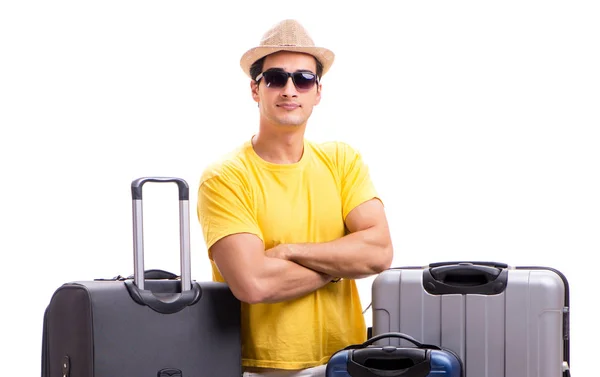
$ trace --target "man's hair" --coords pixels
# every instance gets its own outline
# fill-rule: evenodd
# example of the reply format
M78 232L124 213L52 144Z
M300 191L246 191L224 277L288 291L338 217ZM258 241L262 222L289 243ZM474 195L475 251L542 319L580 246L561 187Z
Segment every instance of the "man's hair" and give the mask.
M261 73L262 73L264 63L266 56L262 58L253 63L250 68L250 75L253 80L256 80L256 77ZM322 74L323 70L323 66L319 60L315 58L316 64L316 75L320 78Z

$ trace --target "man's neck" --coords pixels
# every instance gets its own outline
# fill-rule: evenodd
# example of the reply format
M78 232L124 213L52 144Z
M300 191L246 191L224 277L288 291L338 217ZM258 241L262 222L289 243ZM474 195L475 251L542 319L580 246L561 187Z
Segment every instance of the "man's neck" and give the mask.
M280 164L289 164L299 162L304 152L304 133L303 130L300 132L292 132L276 133L259 132L252 138L252 143L254 150L262 159L271 163Z

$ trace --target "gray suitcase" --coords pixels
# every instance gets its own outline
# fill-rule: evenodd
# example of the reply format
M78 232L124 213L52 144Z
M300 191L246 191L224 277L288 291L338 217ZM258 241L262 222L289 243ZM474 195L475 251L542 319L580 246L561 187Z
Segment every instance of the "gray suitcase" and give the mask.
M131 277L66 283L55 291L44 314L41 377L228 377L241 376L240 303L224 283L191 281L189 231L189 187L182 178L139 178L132 183L134 238L134 273ZM142 185L147 182L175 182L179 187L181 277L159 270L144 271L142 210Z
M389 332L401 332L427 343L450 349L458 354L464 365L465 377L569 377L569 290L567 280L563 274L554 269L542 267L510 267L506 264L489 262L442 262L423 267L392 268L383 272L373 280L372 290L373 336Z

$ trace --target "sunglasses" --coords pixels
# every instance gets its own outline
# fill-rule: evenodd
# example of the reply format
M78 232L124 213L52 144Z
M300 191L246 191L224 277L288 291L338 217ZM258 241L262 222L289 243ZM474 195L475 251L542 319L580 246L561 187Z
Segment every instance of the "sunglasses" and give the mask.
M255 81L258 83L263 77L267 87L278 89L284 88L287 84L289 76L291 77L296 89L300 91L306 91L312 89L315 84L318 83L318 77L314 74L310 72L296 72L290 73L279 69L277 70L268 70L263 72L257 76Z

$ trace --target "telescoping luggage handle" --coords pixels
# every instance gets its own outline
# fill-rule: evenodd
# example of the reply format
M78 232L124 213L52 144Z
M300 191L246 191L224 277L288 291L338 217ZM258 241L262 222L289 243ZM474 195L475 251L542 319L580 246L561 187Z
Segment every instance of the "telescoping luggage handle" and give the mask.
M187 290L191 288L190 244L189 223L189 188L186 181L180 178L162 177L145 177L134 180L131 185L133 206L134 267L134 282L139 289L144 290L144 255L143 232L143 220L142 191L143 185L147 182L156 182L163 183L168 182L176 183L178 187L179 197L180 244L180 262L182 290Z
M350 375L356 377L377 377L381 376L392 377L425 377L429 375L431 371L431 350L442 350L438 346L420 343L415 339L403 333L395 332L389 332L380 334L369 339L362 344L347 346L345 350L352 349L352 356L348 359L347 370ZM381 348L374 348L369 347L377 341L386 338L398 338L406 340L414 344L417 348L403 348L399 349L394 346L385 346ZM406 361L399 363L400 357ZM378 368L378 362L382 363Z
M196 284L192 284L191 277L190 254L189 211L189 187L186 181L180 178L166 177L143 177L133 181L131 185L133 212L134 271L133 278L133 284L130 280L125 282L133 299L140 304L148 306L158 312L166 314L175 313L196 302L200 295L200 287ZM145 289L145 276L144 261L142 188L146 182L169 183L177 184L179 195L180 249L181 291L174 300L172 297L162 301L150 291Z

